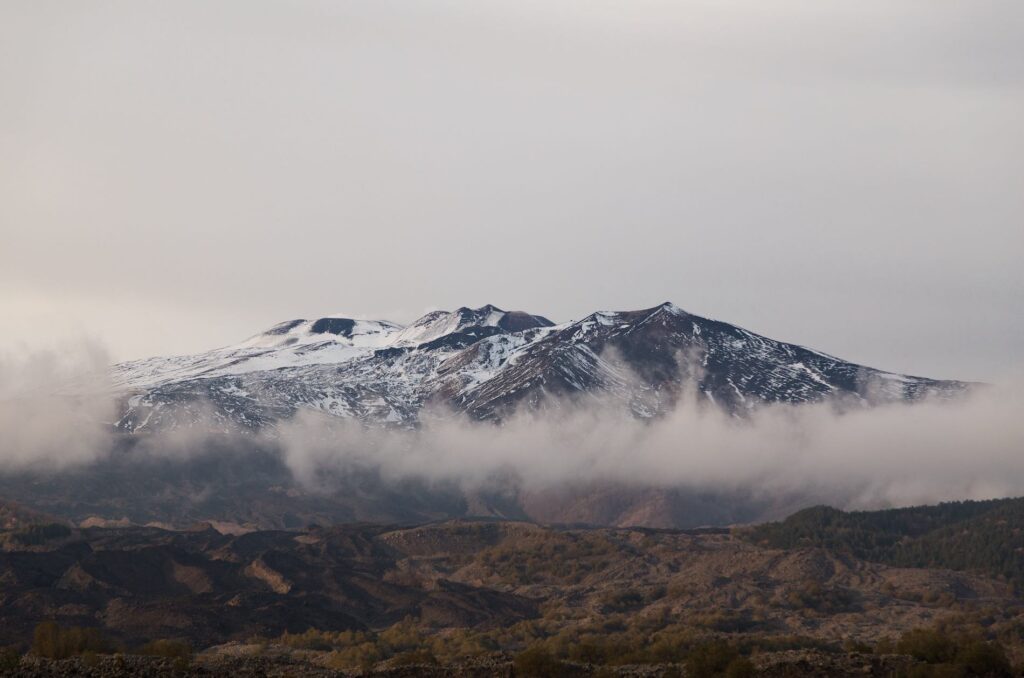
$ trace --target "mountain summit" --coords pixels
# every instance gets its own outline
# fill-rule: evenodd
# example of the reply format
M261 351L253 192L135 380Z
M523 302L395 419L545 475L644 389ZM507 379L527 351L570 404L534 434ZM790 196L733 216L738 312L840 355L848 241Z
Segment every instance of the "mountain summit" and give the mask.
M956 394L968 384L895 374L855 364L800 346L770 339L730 324L697 316L667 302L644 310L594 313L578 321L556 325L543 316L486 306L428 313L409 325L332 316L285 321L239 344L189 356L153 358L115 365L114 384L126 395L118 427L126 433L171 428L192 422L202 402L226 428L262 428L307 408L376 425L416 426L422 407L440 403L477 419L500 419L518 406L539 407L550 400L597 396L618 402L639 417L653 417L670 410L689 389L705 402L740 416L764 403L802 403L836 399L865 405Z

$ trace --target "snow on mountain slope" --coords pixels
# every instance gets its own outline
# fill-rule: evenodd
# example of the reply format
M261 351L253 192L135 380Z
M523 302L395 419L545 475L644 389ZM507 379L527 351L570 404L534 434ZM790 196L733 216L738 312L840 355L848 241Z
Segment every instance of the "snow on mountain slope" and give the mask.
M375 349L388 344L403 327L386 321L369 321L330 316L314 320L295 320L281 323L239 344L195 355L164 358L153 358L123 363L115 366L113 376L115 385L142 388L194 378L208 378L230 374L239 374L306 365L339 363L372 354Z
M729 324L692 315L667 302L649 310L595 313L579 321L556 325L542 316L501 310L493 306L431 312L407 327L384 321L358 320L338 316L283 322L237 345L190 356L145 359L114 366L113 381L125 394L121 430L134 432L192 425L201 417L227 429L267 427L305 407L374 424L416 426L421 409L430 404L443 405L481 419L499 419L517 406L539 406L550 399L611 398L641 417L653 417L672 408L686 389L695 389L709 402L738 414L765 402L802 403L837 397L865 403L918 399L932 393L949 394L963 390L967 385L888 373L854 364L792 344L775 341Z
M473 336L485 336L500 333L514 332L541 327L551 326L553 323L545 318L521 312L505 312L491 305L487 305L477 309L460 308L453 312L437 311L429 313L398 333L393 344L403 346L417 346L446 337L465 334Z

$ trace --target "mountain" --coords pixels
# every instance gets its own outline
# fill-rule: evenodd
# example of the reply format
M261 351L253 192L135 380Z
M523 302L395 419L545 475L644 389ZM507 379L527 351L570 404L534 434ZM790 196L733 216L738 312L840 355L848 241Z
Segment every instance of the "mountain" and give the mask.
M557 399L600 398L616 402L640 418L656 417L670 410L689 389L707 402L739 416L765 403L802 403L833 399L859 405L918 399L931 395L948 396L964 390L968 384L895 374L855 364L809 349L765 337L730 324L690 314L669 302L643 311L596 312L580 320L557 325L543 316L487 306L429 313L410 325L333 316L285 321L239 344L194 355L131 361L114 366L113 383L124 398L117 429L131 434L194 425L200 418L222 430L270 428L306 408L375 425L415 427L424 408L449 409L478 419L499 421L518 406L538 407Z
M43 463L0 470L0 496L30 510L41 511L78 524L157 524L181 527L204 520L271 530L352 521L407 524L461 517L487 517L561 524L673 527L750 523L777 518L831 498L814 487L766 493L755 487L633 482L621 476L565 476L557 482L537 482L513 468L486 465L488 426L474 427L467 455L485 457L480 476L403 465L395 451L420 442L410 434L430 418L451 417L501 424L516 409L598 404L646 421L662 417L683 400L743 418L766 404L833 401L847 408L956 395L969 385L882 372L692 314L668 303L642 311L598 312L576 321L556 325L541 315L488 307L431 312L410 325L337 316L285 321L238 344L195 355L141 360L114 365L115 409L113 435L94 436L88 462L52 468ZM293 418L308 411L360 424L359 441L344 449L339 431ZM394 428L402 435L375 437Z

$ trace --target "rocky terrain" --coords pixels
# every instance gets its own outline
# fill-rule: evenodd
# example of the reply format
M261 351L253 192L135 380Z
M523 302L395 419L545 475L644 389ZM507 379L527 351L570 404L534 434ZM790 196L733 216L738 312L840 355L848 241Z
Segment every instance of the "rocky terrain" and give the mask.
M0 669L0 675L16 675L31 678L50 678L58 676L80 676L84 678L120 678L128 676L165 677L235 676L239 678L284 678L297 675L324 678L355 676L370 678L509 678L534 675L517 669L514 658L504 653L440 665L425 664L352 670L332 669L296 660L286 655L228 657L216 651L198 656L186 666L165 659L135 656L102 657L88 663L76 658L56 661L25 657L16 667L6 672ZM855 653L829 653L817 651L787 651L765 654L752 663L754 675L783 678L802 676L818 678L878 676L894 676L918 666L925 666L909 657L896 655L878 656ZM614 676L624 678L674 678L685 674L685 665L627 665L613 668L566 662L558 666L559 676Z
M265 675L355 673L362 675L545 675L545 661L561 667L559 675L669 675L723 659L768 675L890 675L912 663L912 638L923 629L950 629L987 649L997 639L1019 661L1024 613L1014 582L979 568L967 571L939 567L898 567L860 558L835 544L830 549L809 541L780 548L762 545L765 536L756 530L556 529L523 522L451 521L412 527L357 525L225 534L206 524L184 532L150 528L76 528L59 524L36 524L3 531L0 558L0 642L22 652L39 645L39 623L56 622L58 629L97 628L104 643L78 659L23 658L24 675L118 675L114 661L139 662L138 673L189 670L195 675ZM154 646L190 648L175 660L133 657L134 648ZM941 532L977 509L969 507L932 525Z

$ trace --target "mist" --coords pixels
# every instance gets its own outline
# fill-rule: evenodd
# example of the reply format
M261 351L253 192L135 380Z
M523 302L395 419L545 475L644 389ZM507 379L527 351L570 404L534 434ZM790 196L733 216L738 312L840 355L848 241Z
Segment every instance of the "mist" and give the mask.
M765 406L742 420L692 398L681 403L670 415L651 421L638 419L609 404L564 404L541 411L521 411L498 425L452 417L428 417L417 431L370 430L356 423L335 420L313 412L302 412L277 430L285 461L301 484L329 492L331 477L373 468L392 480L418 478L436 482L456 481L471 490L489 486L497 478L515 478L528 492L591 484L620 484L631 487L681 488L699 491L742 492L765 499L777 496L823 499L840 508L875 508L967 499L983 499L1024 494L1024 466L1019 462L1024 446L1020 388L984 387L961 399L849 409L830 404Z
M276 455L296 485L306 492L328 496L371 476L394 488L411 482L469 493L500 487L527 493L552 492L598 486L640 489L658 488L750 497L765 501L782 498L788 506L824 502L840 508L871 508L1024 495L1024 428L1022 387L1017 383L976 387L964 397L866 407L837 402L763 406L740 418L709 403L692 385L668 414L651 420L634 417L621 403L588 396L585 400L551 400L540 408L522 408L495 424L436 408L423 410L420 426L412 430L370 426L307 409L262 431L228 431L213 409L200 402L190 405L191 425L135 436L129 446L114 427L123 394L114 394L106 380L107 352L93 341L55 343L52 348L4 354L0 366L0 473L74 474L80 469L137 463L139 469L206 463L219 456L243 467L248 454ZM244 467L231 476L244 479Z
M109 355L100 343L90 340L66 340L57 342L48 348L23 348L0 354L0 471L29 470L42 471L60 470L100 460L109 453L111 442L111 423L116 414L116 402L110 391L106 377Z

